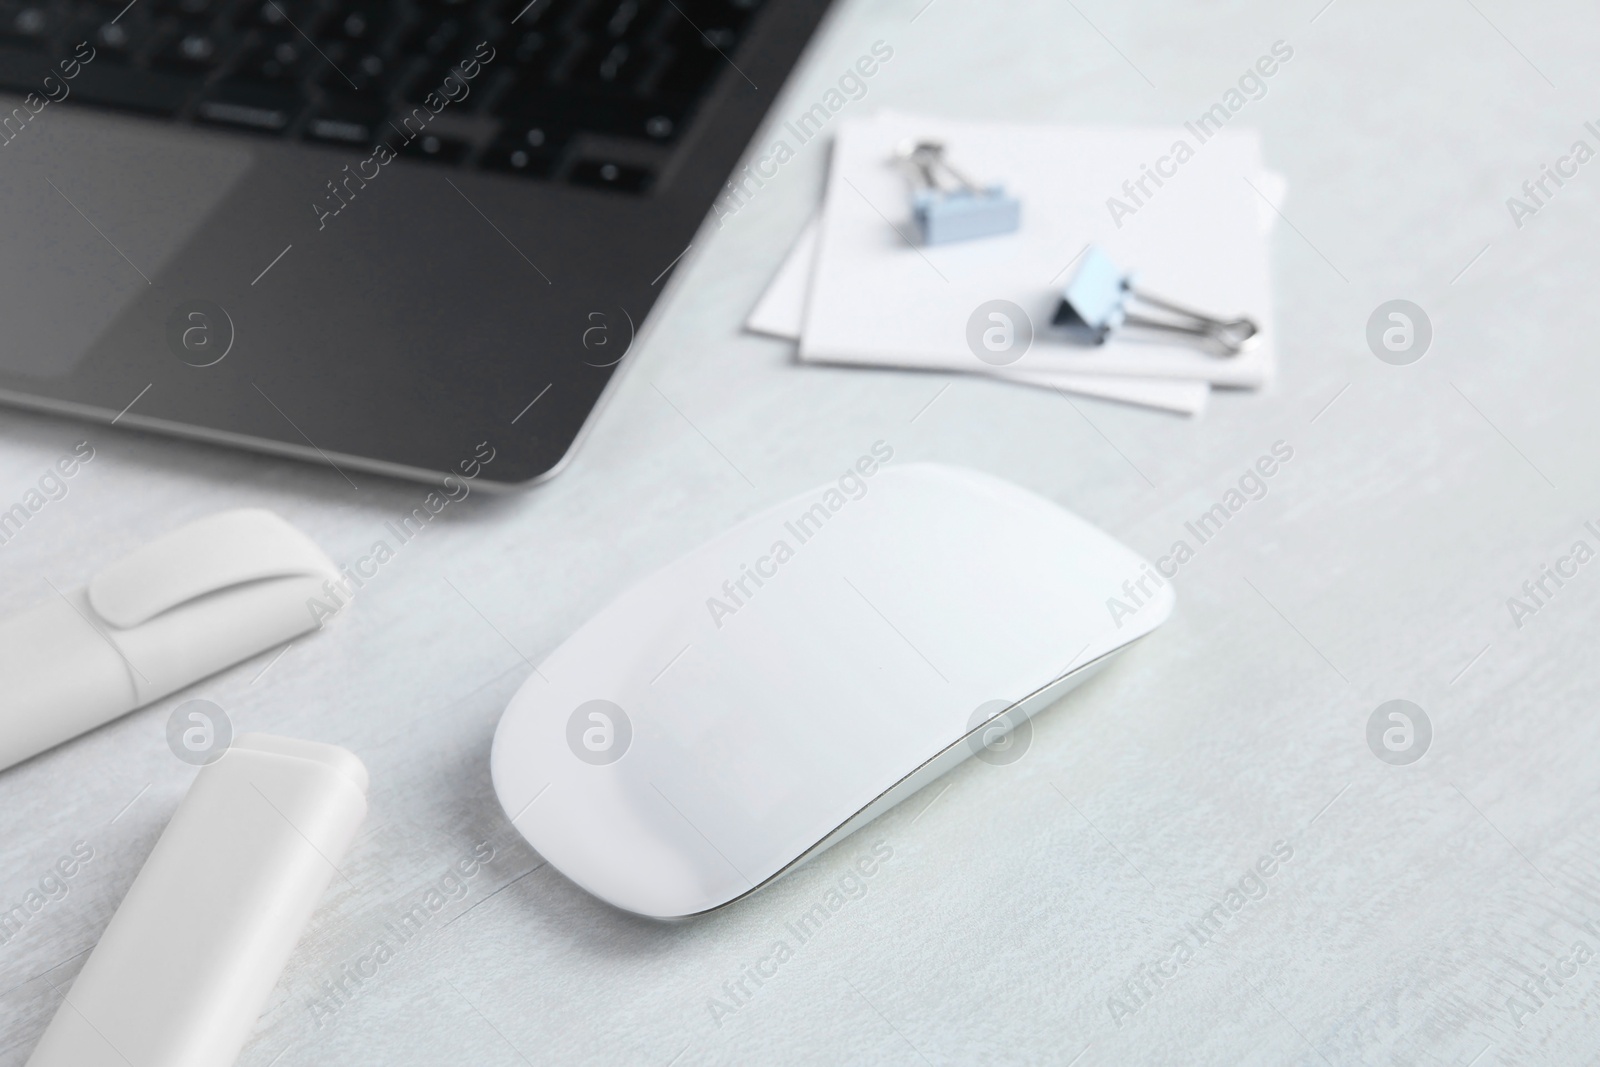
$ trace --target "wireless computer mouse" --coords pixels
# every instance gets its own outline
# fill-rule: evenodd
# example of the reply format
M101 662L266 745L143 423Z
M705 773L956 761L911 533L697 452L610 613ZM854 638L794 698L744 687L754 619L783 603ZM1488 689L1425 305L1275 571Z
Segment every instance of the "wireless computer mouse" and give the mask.
M623 592L553 652L515 693L497 728L490 762L496 794L515 827L546 860L581 887L621 909L656 918L684 917L712 910L748 894L881 814L1047 706L1171 614L1174 591L1152 566L1108 536L1051 502L991 476L935 464L891 465L892 449L880 442L836 481L762 512Z

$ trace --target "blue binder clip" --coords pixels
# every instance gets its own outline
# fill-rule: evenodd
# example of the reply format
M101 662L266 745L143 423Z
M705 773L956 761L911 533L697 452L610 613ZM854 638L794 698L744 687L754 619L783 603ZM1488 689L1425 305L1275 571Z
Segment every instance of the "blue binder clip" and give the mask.
M1066 285L1052 322L1082 344L1101 345L1114 333L1125 327L1186 335L1224 356L1234 356L1255 346L1259 339L1259 326L1250 318L1218 319L1141 290L1136 284L1136 274L1121 272L1102 248L1091 244L1072 280ZM1129 304L1136 299L1167 314L1168 318L1156 318L1130 311Z
M896 159L910 168L913 178L918 184L912 195L913 218L922 244L936 245L1015 232L1020 226L1020 202L997 184L981 186L951 165L945 157L943 144L934 140L905 143L896 153Z

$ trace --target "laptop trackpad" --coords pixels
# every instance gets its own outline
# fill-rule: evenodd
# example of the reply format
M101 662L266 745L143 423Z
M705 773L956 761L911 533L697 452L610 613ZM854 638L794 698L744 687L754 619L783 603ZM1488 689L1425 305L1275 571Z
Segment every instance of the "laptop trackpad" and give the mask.
M0 346L0 369L37 377L56 377L69 373L116 318L151 287L158 276L253 165L258 154L247 146L219 138L201 138L163 122L75 111L72 102L46 103L36 115L16 97L0 97L0 117L11 140L0 145L0 244L0 320L7 324L5 343Z

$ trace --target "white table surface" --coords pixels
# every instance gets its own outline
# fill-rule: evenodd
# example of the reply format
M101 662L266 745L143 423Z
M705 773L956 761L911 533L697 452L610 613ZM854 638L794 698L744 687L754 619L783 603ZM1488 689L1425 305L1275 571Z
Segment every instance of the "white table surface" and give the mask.
M1264 394L1224 394L1196 421L965 377L795 366L788 346L737 328L817 198L825 159L815 143L684 261L652 334L570 468L546 486L507 498L475 493L399 554L326 629L0 774L0 906L10 907L80 840L94 856L0 951L0 1063L21 1065L195 773L166 749L163 724L179 699L214 699L240 729L273 731L348 745L372 770L371 814L239 1062L254 1067L325 1064L716 1063L1577 1063L1600 1047L1600 957L1534 1001L1517 986L1595 936L1580 925L1600 918L1597 781L1600 565L1589 565L1519 629L1505 602L1600 518L1595 300L1600 162L1589 164L1519 230L1504 200L1589 132L1600 27L1586 4L1448 0L1132 5L1099 0L846 0L772 113L773 126L801 111L878 38L896 50L859 104L977 117L1171 125L1200 114L1279 38L1295 55L1237 120L1264 130L1267 162L1291 182L1273 244L1281 375ZM535 662L623 587L745 515L833 477L880 437L902 458L962 463L1006 477L1067 506L1154 558L1279 439L1295 457L1180 573L1175 618L1097 680L1041 717L1025 758L1002 768L974 762L755 898L700 921L662 926L620 915L567 883L511 832L487 781L488 742L502 706ZM97 456L0 554L0 611L19 610L176 524L233 505L273 507L348 562L421 498L421 487L272 459L9 411L0 418L0 504L19 498L57 456L87 437ZM326 1018L311 1001L475 844L496 850L468 890ZM1293 858L1136 1012L1110 1003L1281 840ZM1396 296L1422 304L1437 331L1427 358L1407 368L1379 363L1364 342L1368 314ZM1420 763L1394 768L1369 752L1364 729L1377 704L1401 696L1425 707L1436 735ZM804 945L785 932L877 840L893 851L867 886ZM735 1011L714 1019L709 1002L784 937L794 954Z

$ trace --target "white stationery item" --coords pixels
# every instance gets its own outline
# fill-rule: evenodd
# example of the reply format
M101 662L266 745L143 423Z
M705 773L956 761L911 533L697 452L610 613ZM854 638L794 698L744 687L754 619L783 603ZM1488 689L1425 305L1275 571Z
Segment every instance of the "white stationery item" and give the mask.
M1259 339L1259 326L1250 318L1227 318L1197 309L1144 289L1136 274L1122 269L1098 245L1092 245L1078 257L1073 278L1064 286L1052 325L1074 335L1073 339L1080 344L1100 346L1126 330L1154 332L1168 338L1186 338L1191 344L1221 357L1235 357L1252 347Z
M1154 378L1124 378L1043 371L1021 372L1003 366L982 370L994 377L1073 393L1188 414L1201 414L1211 391L1206 383L1189 380L1166 380ZM806 224L747 319L744 327L752 332L792 341L800 341L815 255L819 221L815 217ZM1261 202L1258 217L1263 234L1270 233L1279 216L1272 205L1281 206L1288 193L1287 178L1279 172L1263 171L1256 183L1268 201Z
M1027 747L1032 718L1162 624L1176 604L1172 585L1132 550L1049 500L987 474L934 464L893 465L894 449L881 440L835 480L746 520L623 592L548 656L512 698L495 734L490 763L496 794L513 825L549 863L586 890L619 907L656 918L680 918L728 905L852 833L969 757L1010 763ZM998 775L977 788L1002 792L1017 783Z
M27 1063L31 1067L222 1067L236 1060L299 937L366 814L367 771L355 754L333 745L260 734L244 734L215 762L202 768L96 945Z
M983 367L981 372L1004 380L1197 416L1204 410L1210 394L1209 384L1200 381L1079 375L1049 371L1020 371L1007 367ZM816 246L819 223L817 219L809 221L745 323L747 330L793 341L800 339ZM978 367L963 368L978 373Z
M241 508L216 514L176 529L101 569L85 587L64 592L0 623L0 770L318 626L306 600L321 593L324 581L338 578L338 569L310 539L271 511Z
M921 118L896 113L842 123L836 141L799 351L801 360L962 370L981 362L969 342L971 324L986 304L1000 299L1019 306L1032 323L1032 343L1006 370L1050 370L1077 374L1190 379L1223 386L1257 387L1271 379L1275 356L1266 240L1259 227L1262 193L1251 187L1263 170L1255 132L1224 130L1201 137L1186 127L1136 130L1037 126ZM1084 347L1050 327L1062 285L1080 251L1096 243L1158 293L1182 294L1183 302L1222 314L1248 316L1263 326L1258 346L1222 361L1180 342L1121 337L1099 347ZM1016 234L936 247L911 246L903 178L893 160L896 146L909 138L936 138L961 157L977 159L1028 206L1026 223Z
M913 221L923 244L934 245L999 235L1016 231L1020 224L1021 204L998 183L980 184L947 159L943 144L936 141L918 141L901 146L900 158L917 184L912 194Z

